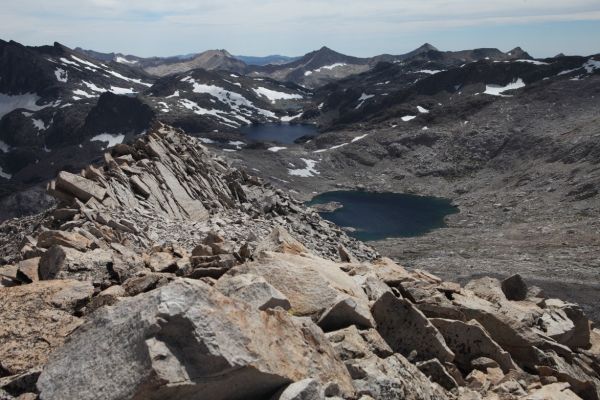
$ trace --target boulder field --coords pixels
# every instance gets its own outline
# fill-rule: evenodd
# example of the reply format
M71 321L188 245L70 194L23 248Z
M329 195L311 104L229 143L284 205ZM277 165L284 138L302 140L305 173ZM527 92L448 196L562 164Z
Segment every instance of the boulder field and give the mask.
M594 328L578 305L552 299L517 275L504 280L483 277L462 286L421 270L408 270L357 241L282 190L277 190L210 153L199 141L165 125L157 124L145 135L109 150L100 165L91 165L78 173L63 171L47 186L58 205L39 215L6 221L0 227L0 399L82 400L153 399L243 400L391 399L438 400L571 399L600 400L600 331Z

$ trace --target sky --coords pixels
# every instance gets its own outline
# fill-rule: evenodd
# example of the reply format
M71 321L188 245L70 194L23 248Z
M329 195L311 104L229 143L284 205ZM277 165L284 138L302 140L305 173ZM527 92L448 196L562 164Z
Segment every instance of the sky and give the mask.
M14 40L27 45L51 44L56 41L71 47L80 47L105 52L119 52L141 56L163 56L194 53L210 49L227 49L231 54L260 56L270 54L301 55L324 46L346 54L365 57L384 53L403 54L427 42L442 50L457 50L481 47L496 47L506 52L519 45L535 57L550 57L558 53L586 55L600 53L600 0L302 0L4 0L0 13L0 39Z

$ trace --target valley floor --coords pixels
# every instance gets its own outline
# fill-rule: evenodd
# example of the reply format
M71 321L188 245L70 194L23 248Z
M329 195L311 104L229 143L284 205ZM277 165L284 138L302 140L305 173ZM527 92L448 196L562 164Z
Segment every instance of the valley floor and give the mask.
M357 188L375 191L388 191L451 198L461 212L447 217L447 227L419 237L389 239L371 243L382 255L390 257L410 268L421 268L437 274L446 279L463 282L482 275L509 276L519 272L528 283L540 286L548 296L561 298L581 304L591 319L600 322L600 221L600 202L599 198L600 168L595 152L598 145L598 102L559 105L551 104L544 111L543 104L525 112L521 111L528 100L524 98L517 104L500 104L471 117L470 131L456 132L462 129L447 123L430 133L436 144L407 142L405 137L420 137L409 130L392 129L384 126L359 128L322 135L320 141L331 141L330 147L341 142L350 142L348 146L319 153L309 146L293 146L276 153L251 149L229 154L236 162L263 176L274 184L296 191L295 196L305 200L325 191ZM468 164L462 157L468 152L495 153L475 170L453 174L461 165ZM289 171L304 167L304 159L315 159L314 173L304 177L292 176ZM390 148L400 142L406 145L405 153L395 158L389 156ZM364 136L362 140L351 142L351 138ZM598 87L587 83L588 91Z

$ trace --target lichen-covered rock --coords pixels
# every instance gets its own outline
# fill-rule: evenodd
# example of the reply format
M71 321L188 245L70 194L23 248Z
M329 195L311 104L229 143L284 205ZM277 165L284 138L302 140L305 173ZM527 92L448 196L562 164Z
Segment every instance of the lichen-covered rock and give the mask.
M518 368L512 359L509 353L504 350L494 341L480 324L473 320L465 323L461 321L442 319L432 319L430 320L443 336L447 345L451 348L455 355L455 361L463 370L467 370L471 365L471 361L479 357L488 357L497 362L504 372Z
M44 365L51 351L60 346L68 335L84 321L72 315L81 306L92 296L93 288L90 283L71 280L54 280L33 283L26 285L0 289L0 346L0 370L5 371L10 375L18 374L32 368Z

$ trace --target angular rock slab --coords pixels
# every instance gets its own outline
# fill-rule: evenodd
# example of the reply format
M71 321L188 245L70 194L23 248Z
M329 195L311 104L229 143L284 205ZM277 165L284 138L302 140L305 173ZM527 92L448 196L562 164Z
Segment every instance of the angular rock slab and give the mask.
M325 332L328 332L345 328L354 325L363 328L373 328L375 324L371 315L368 307L362 303L358 303L351 298L344 298L325 311L317 323Z
M45 282L37 282L26 285L0 289L0 368L12 375L43 365L46 361L50 351L60 346L68 335L84 321L70 314L75 306L93 293L93 286L87 282L54 280Z
M291 307L289 300L278 290L271 285L262 277L250 274L243 274L234 276L227 275L218 280L214 287L227 296L249 303L259 310L263 310L277 307L281 307L285 310L289 310Z
M59 174L56 180L56 188L73 195L83 202L90 200L91 198L95 198L101 202L106 194L106 190L93 181L85 178L79 175L76 175L62 170Z
M505 373L512 369L518 370L509 353L504 350L494 341L480 324L474 320L467 322L445 319L429 319L440 332L444 338L447 345L452 349L455 354L455 362L464 370L468 370L472 360L481 357L487 357L497 362L498 364Z
M311 377L320 383L336 381L345 395L351 395L353 390L349 374L320 330L310 322L297 320L282 311L261 312L242 302L230 299L203 282L182 279L150 292L122 300L114 306L104 307L92 314L89 321L73 334L64 346L53 354L41 375L38 384L41 400L59 400L75 398L79 400L133 399L224 400L267 398L289 383Z
M423 314L407 300L398 298L390 293L386 293L374 303L371 309L372 314L377 324L377 330L395 352L408 356L413 350L417 352L416 360L425 361L435 358L443 362L452 362L455 354L449 349L440 333Z
M319 316L328 308L337 303L340 296L351 297L358 303L369 303L366 295L359 285L347 274L341 270L338 263L327 260L314 256L303 256L265 251L260 254L256 261L233 268L229 273L233 275L250 273L256 275L261 276L274 287L288 298L292 306L291 311L294 315L303 316Z

